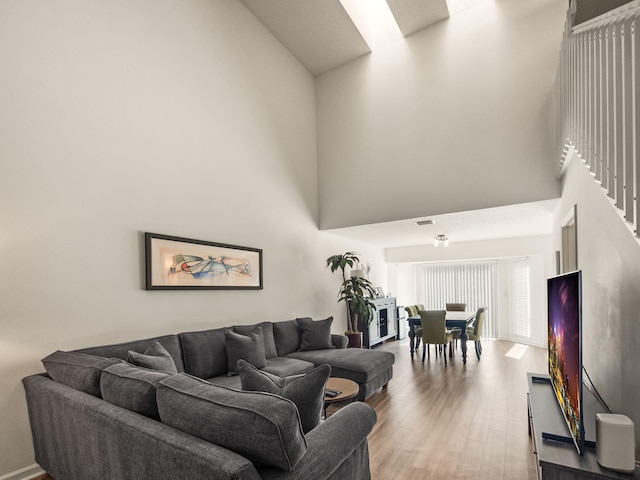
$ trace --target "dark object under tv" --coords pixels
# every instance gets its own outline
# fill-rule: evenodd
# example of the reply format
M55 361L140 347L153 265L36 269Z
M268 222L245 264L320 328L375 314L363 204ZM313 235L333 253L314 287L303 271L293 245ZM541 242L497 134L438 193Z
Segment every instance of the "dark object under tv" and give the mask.
M582 301L581 270L549 278L547 282L548 316L548 372L553 390L570 432L571 438L543 434L543 438L550 440L573 442L580 456L584 453L585 441L583 417L582 342Z

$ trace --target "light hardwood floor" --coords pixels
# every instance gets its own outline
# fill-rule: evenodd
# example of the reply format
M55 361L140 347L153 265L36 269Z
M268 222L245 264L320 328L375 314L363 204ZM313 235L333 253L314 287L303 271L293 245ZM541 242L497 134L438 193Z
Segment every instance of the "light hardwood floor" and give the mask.
M529 346L520 359L505 356L515 343L503 341L484 341L481 360L477 359L471 341L467 363L463 364L459 347L446 367L441 356L435 357L431 346L431 357L421 362L422 350L412 361L407 340L385 344L382 348L396 354L394 376L387 389L373 395L367 402L378 412L378 422L369 438L372 478L381 480L446 479L536 480L536 475L531 443L528 434L526 395L527 390L526 371L546 372L546 350Z
M446 367L441 356L435 357L431 346L431 357L421 362L422 351L412 360L410 356L408 340L384 343L380 348L395 353L394 376L387 389L377 392L366 401L377 411L378 421L369 438L371 472L374 480L478 479L483 480L536 480L536 475L531 443L528 434L526 396L526 372L546 372L546 350L529 346L520 359L505 356L515 343L503 341L483 341L484 351L479 362L470 341L467 365L463 364L459 347ZM35 480L53 480L46 475Z

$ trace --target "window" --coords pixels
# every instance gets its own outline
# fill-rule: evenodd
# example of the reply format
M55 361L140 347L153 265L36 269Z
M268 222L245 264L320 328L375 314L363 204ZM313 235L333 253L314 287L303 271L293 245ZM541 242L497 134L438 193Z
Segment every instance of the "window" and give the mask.
M444 310L446 303L467 303L466 311L474 311L483 306L487 307L487 313L484 326L484 337L493 338L498 337L497 318L494 306L498 304L495 299L496 292L497 262L483 262L470 264L430 264L424 265L425 279L425 295L424 300L425 308L431 310Z
M529 272L529 264L528 259L514 259L511 263L512 276L511 295L511 307L512 315L511 326L513 335L528 338L530 337L530 298L529 293L530 289Z

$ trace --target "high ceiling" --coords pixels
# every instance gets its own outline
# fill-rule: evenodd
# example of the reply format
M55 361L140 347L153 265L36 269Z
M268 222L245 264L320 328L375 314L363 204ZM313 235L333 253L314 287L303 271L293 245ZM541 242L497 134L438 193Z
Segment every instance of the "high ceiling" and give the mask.
M318 75L346 63L370 52L369 47L345 10L339 0L240 0L291 53L314 75ZM386 0L403 35L407 36L426 27L449 17L446 0Z
M370 49L339 0L240 0L247 8L313 75L317 76L369 53ZM384 248L429 244L435 235L444 234L453 242L460 242L548 234L552 234L552 216L557 200L430 216L436 224L419 227L415 223L419 218L329 230L328 232L368 244ZM405 37L480 3L484 0L396 0L386 1L402 33Z

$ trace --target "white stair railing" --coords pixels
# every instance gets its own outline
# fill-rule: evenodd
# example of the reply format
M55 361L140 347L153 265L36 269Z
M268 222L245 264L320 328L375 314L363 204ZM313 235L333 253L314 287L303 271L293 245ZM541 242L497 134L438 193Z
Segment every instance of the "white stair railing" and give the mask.
M574 0L567 16L554 89L555 144L559 157L556 174L561 175L569 153L575 151L586 164L597 182L606 190L607 194L637 237L639 236L640 214L637 200L640 187L640 175L638 133L640 126L640 94L638 90L640 77L640 0L636 0L582 24L572 26Z

